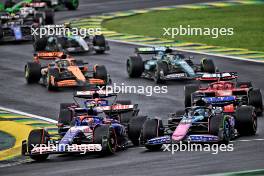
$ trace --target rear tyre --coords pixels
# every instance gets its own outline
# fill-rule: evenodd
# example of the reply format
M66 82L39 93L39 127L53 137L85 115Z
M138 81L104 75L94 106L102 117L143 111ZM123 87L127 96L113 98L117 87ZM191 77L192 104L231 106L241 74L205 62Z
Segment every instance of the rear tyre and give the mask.
M76 10L78 8L79 4L79 0L64 0L65 6L68 10Z
M43 129L35 129L31 131L28 138L28 151L30 154L34 147L33 146L41 144L45 144L47 145L49 140L49 136L48 132ZM36 161L43 161L47 159L49 155L47 154L38 154L36 155L29 155L31 159L32 159Z
M199 90L199 85L187 85L189 86L185 86L185 97L184 104L185 102L185 107L191 107L192 105L192 93L197 92L195 91Z
M162 146L162 144L152 145L146 144L147 140L164 135L164 128L161 120L157 119L147 119L144 124L143 126L142 133L142 138L145 144L145 147L150 150L160 150Z
M38 38L38 36L36 36L36 39L33 45L35 51L37 52L41 51L45 51L47 43L47 38L46 37Z
M50 68L48 71L46 83L47 88L49 91L53 91L57 90L58 86L57 88L56 85L55 86L57 80L59 80L59 70L55 68ZM54 83L52 83L52 76L54 80Z
M94 76L96 79L101 79L105 81L107 84L108 77L106 67L103 65L96 65L95 69Z
M106 46L106 41L104 35L95 35L93 39L93 45L96 46L102 47L102 49L99 49L95 50L97 54L103 54L105 52Z
M51 10L46 10L45 13L45 17L46 15L45 19L45 23L46 25L50 25L54 24L54 12Z
M144 70L144 64L142 58L139 56L131 56L127 61L127 72L130 78L136 78L141 76Z
M204 59L201 60L201 71L210 73L214 73L216 72L216 68L214 64L213 60L204 58Z
M134 146L138 146L140 143L140 136L143 125L147 118L146 116L135 116L137 117L133 117L129 122L128 127L128 136L131 141L132 142Z
M258 116L261 116L263 112L263 104L262 95L260 89L254 89L250 91L249 92L248 97L249 101L249 105L251 105L255 107L256 112Z
M4 38L3 37L3 31L1 25L0 27L0 39Z
M257 130L257 118L254 111L254 107L250 106L240 106L242 107L238 107L236 111L236 127L240 135L255 135Z
M37 63L33 62L28 62L26 66L25 67L25 78L28 84L34 83L38 83L41 77L41 65Z
M60 106L60 110L58 118L58 124L62 124L63 125L62 127L58 127L58 132L59 134L67 132L68 129L65 129L64 126L71 125L73 117L72 111L67 108L74 104L70 103L61 103Z
M117 140L115 132L113 128L112 128L108 125L103 125L95 128L94 133L94 143L97 144L102 144L102 154L106 155L110 155L115 153L117 145Z
M119 115L120 123L125 125L128 124L131 119L132 117L133 119L133 114L134 112L132 111L128 111L130 112L120 113ZM117 99L116 104L125 105L130 105L132 104L131 100L118 100Z

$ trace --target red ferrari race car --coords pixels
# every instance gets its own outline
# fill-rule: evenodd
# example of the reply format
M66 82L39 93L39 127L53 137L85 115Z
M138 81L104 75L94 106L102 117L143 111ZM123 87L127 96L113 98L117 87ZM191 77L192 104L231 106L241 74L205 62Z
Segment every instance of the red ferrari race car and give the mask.
M40 52L34 55L33 62L28 62L25 67L25 78L28 84L39 83L46 86L50 90L55 90L58 88L63 87L86 86L95 85L102 86L107 84L111 82L110 77L107 73L107 71L104 65L97 65L93 66L93 69L88 67L88 63L85 63L81 60L77 60L72 57L61 52ZM43 66L40 62L42 60L46 61L50 60L53 61Z
M196 98L199 97L220 97L224 98L225 97L232 96L236 97L235 106L242 105L250 105L254 107L257 114L258 115L262 115L263 110L263 106L262 95L260 89L254 88L253 87L251 82L247 82L231 81L231 79L234 79L238 77L231 73L228 77L226 72L226 76L221 77L221 75L217 76L220 81L214 82L205 87L202 87L198 85L193 85L185 86L185 107L189 107L195 104ZM230 81L221 81L223 80L227 80L230 79Z

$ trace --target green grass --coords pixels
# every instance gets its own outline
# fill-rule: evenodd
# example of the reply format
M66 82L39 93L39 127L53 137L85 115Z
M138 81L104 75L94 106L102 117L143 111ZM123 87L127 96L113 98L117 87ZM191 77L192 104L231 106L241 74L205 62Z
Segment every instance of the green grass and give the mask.
M221 8L195 9L178 9L166 11L158 11L137 15L105 21L103 24L107 29L127 34L134 34L160 38L172 39L172 36L163 36L164 31L163 28L178 27L181 25L185 27L189 24L191 27L210 28L216 28L214 27L223 28L234 28L234 35L230 36L220 36L214 39L212 36L177 36L172 40L179 41L201 43L217 46L222 46L234 48L244 48L259 51L264 51L264 5L238 5L229 7Z

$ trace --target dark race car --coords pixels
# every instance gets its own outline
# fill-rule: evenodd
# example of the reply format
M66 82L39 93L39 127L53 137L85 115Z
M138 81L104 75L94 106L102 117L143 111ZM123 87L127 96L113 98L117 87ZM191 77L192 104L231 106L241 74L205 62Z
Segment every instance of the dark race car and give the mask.
M31 41L33 38L31 34L31 30L32 24L31 21L29 25L27 22L27 19L22 18L20 15L14 14L9 14L5 13L0 15L0 43L8 42L27 41Z
M195 106L188 108L186 108L184 112L181 111L171 114L168 120L168 125L163 125L162 121L158 119L150 119L146 120L143 126L141 138L146 148L150 150L159 150L163 144L169 144L182 142L207 143L213 143L228 144L230 140L234 139L238 135L255 135L257 128L257 118L254 112L254 108L251 106L241 106L237 108L235 114L230 114L223 111L223 108L229 104L226 102L222 104L222 107L202 106Z
M48 7L53 9L56 10L64 9L65 7L69 10L75 10L78 8L79 4L79 0L6 0L4 4L5 11L9 12L10 13L15 13L19 11L23 6L26 3L46 3Z
M221 81L214 82L205 87L202 87L198 85L191 85L185 86L185 107L188 107L193 105L198 97L206 97L211 98L216 97L224 99L226 97L234 96L236 100L234 105L234 110L237 106L244 105L250 105L254 107L257 114L257 115L261 115L263 111L263 104L262 95L260 89L254 88L253 87L251 82L241 82L237 81L237 76L233 76L236 74L224 73L218 73L222 75L221 77L217 76L220 80ZM226 81L229 79L236 79L235 81L230 81L232 80Z
M28 84L39 83L44 85L50 90L56 90L61 87L73 87L80 86L84 87L92 85L101 85L101 86L109 84L111 81L106 69L104 65L96 65L92 68L88 66L88 63L85 63L81 60L77 60L72 57L61 52L39 52L34 55L33 62L28 62L25 68L25 78ZM41 65L40 61L53 61L45 65Z
M105 98L112 96L117 96L113 94L100 94L96 92L86 91L76 93L75 97L85 98L83 105L77 104L61 104L61 107L58 122L58 131L60 138L56 140L52 140L52 137L45 130L41 129L34 130L30 133L27 141L23 141L22 148L22 154L29 156L33 159L38 161L46 159L49 154L76 153L81 153L94 152L102 154L113 154L117 151L126 148L128 145L128 138L132 141L134 145L138 145L140 141L138 141L141 129L146 117L142 116L137 116L138 112L137 105L129 104L129 101L115 101L111 103ZM56 143L58 147L53 147ZM51 143L52 145L47 145ZM45 145L45 147L41 146Z
M78 53L95 52L99 54L102 54L109 50L110 48L104 36L105 35L97 35L91 36L87 35L83 36L74 34L72 33L70 28L69 28L65 25L49 25L48 28L60 29L61 31L63 30L67 32L67 34L52 35L40 36L34 36L35 40L33 45L34 49L36 52L41 51L59 51L67 53L73 53L71 54Z
M153 79L157 83L163 83L167 80L186 79L195 79L203 75L203 73L215 73L217 69L216 68L213 61L210 59L205 59L207 58L202 59L200 64L195 64L189 56L188 58L182 54L177 53L173 53L171 49L164 47L148 47L146 48L136 48L136 56L131 56L127 61L127 70L129 77L134 78L141 77ZM151 59L143 59L142 56L145 55L152 55Z
M25 19L29 22L31 21L39 24L40 25L47 25L54 24L54 11L48 7L46 3L25 3L20 6L22 6L16 14L20 14L21 17Z

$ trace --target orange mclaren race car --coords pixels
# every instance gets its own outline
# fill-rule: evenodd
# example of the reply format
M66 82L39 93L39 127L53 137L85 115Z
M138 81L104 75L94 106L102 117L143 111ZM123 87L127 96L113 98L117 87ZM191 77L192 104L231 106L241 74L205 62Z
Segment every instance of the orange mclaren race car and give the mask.
M33 62L28 62L25 67L25 78L28 84L39 83L44 85L50 90L54 90L60 87L67 87L84 86L95 85L102 86L107 84L110 82L110 78L104 65L95 65L92 70L88 67L88 63L85 63L81 60L77 60L72 57L61 52L39 52L34 55ZM50 61L48 64L42 65L40 61L46 61Z

